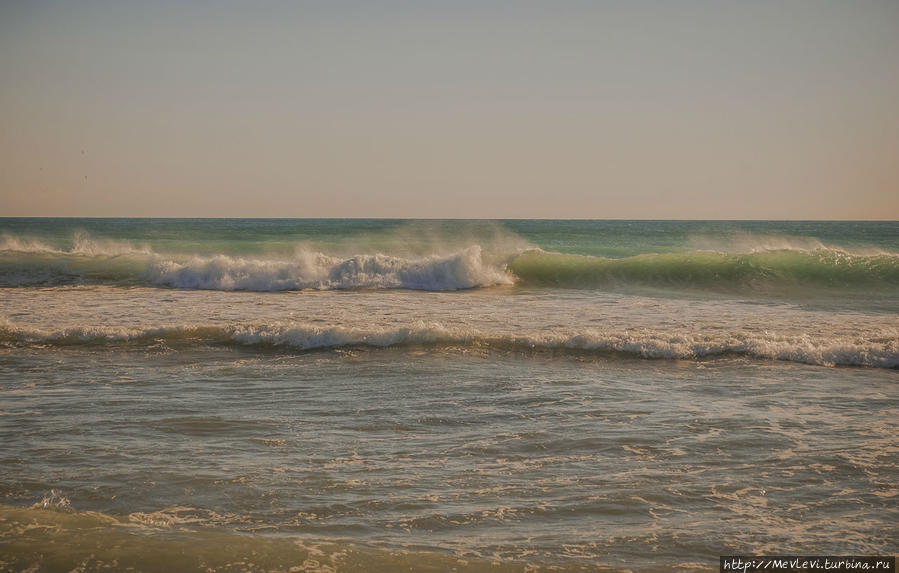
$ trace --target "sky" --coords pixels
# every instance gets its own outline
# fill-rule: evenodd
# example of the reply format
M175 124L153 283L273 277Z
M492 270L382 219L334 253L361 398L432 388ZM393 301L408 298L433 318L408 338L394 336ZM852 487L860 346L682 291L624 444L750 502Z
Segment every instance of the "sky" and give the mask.
M0 216L343 217L674 219L899 219L899 4L896 0L694 1L340 1L0 1Z

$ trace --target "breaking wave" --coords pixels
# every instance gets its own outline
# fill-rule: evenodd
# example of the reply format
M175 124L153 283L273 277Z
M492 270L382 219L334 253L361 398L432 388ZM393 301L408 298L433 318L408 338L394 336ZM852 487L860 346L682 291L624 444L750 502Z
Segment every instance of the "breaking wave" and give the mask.
M513 279L503 267L485 263L478 245L450 254L416 258L407 258L378 254L368 254L344 258L318 253L300 252L290 259L259 259L219 255L205 257L163 256L148 250L121 246L121 251L113 254L97 250L59 251L41 244L27 243L11 243L7 241L0 250L0 287L94 284L135 285L175 288L235 291L277 291L311 289L397 288L438 291L453 290L512 283Z
M112 327L82 327L54 330L25 329L11 324L0 326L0 346L73 346L129 344L145 347L175 349L200 345L230 345L303 351L307 350L350 347L389 347L425 345L519 351L567 351L581 353L611 354L652 359L696 359L728 355L742 355L755 358L779 360L826 366L862 366L899 369L899 333L893 331L880 333L866 338L734 332L709 335L648 330L607 331L592 329L576 332L542 332L510 334L420 323L408 327L367 329L289 324L259 325L185 325L143 329Z
M224 290L274 291L307 289L390 288L442 291L512 283L512 278L502 270L483 264L480 248L476 246L451 255L409 259L378 254L372 255L358 255L345 260L320 253L304 253L289 261L256 260L230 257L222 255L209 258L195 258L182 263L164 260L151 262L145 276L152 285L181 288Z
M405 289L445 291L516 283L527 286L570 288L613 288L632 285L726 291L774 291L796 287L899 290L899 255L881 250L849 251L810 241L803 243L777 241L761 244L757 240L744 252L701 250L612 258L551 252L519 244L471 245L426 256L403 256L382 253L341 256L299 249L293 255L272 258L214 254L206 256L155 253L149 246L75 235L67 251L37 240L6 235L0 236L0 287L100 284L235 291L276 291L314 289Z

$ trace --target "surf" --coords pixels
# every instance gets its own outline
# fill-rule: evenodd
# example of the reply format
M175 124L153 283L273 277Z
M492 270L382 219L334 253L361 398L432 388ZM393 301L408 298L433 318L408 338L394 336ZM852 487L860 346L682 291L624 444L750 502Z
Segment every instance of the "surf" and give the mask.
M841 289L899 289L899 257L891 254L859 255L831 250L812 251L781 250L739 254L704 251L638 255L616 259L530 249L487 260L480 245L472 245L452 253L410 257L379 253L344 257L318 252L300 251L291 257L260 258L217 254L210 256L164 255L145 248L81 246L81 250L61 251L37 243L7 243L0 253L0 287L54 286L83 284L136 285L164 288L260 292L314 289L401 289L444 291L516 284L523 286L594 289L642 286L705 289L716 291L761 291L802 287Z
M418 347L526 353L556 352L644 359L697 360L731 356L743 356L754 359L786 361L822 366L859 366L881 368L899 368L899 333L889 329L861 338L857 336L761 333L738 331L725 331L712 334L688 333L658 329L607 330L592 328L570 331L543 331L508 333L432 323L416 322L406 326L360 328L293 323L273 324L188 324L141 328L84 326L54 330L25 328L10 323L0 326L0 347L77 347L84 348L114 346L144 350L180 350L210 346L226 346L262 350L299 351L332 350L346 348L389 348Z
M35 243L14 244L0 253L0 287L21 287L102 284L127 286L138 285L165 288L262 292L313 289L318 290L351 289L401 289L443 291L512 284L514 279L503 266L485 263L480 246L475 245L453 253L410 258L383 254L361 254L345 258L318 252L301 251L289 258L255 258L218 254L211 256L178 256L158 254L147 249L124 249L116 253L77 250L61 251Z
M120 516L93 511L77 511L68 506L42 506L40 502L32 507L0 506L0 542L3 548L0 569L13 571L38 570L68 571L131 570L162 573L174 571L221 572L244 571L390 572L412 568L417 571L475 571L518 572L543 570L562 571L584 571L583 564L569 561L537 565L521 561L466 557L425 550L393 550L350 543L342 539L313 539L308 536L268 535L240 533L217 527L212 512L186 507L172 507L153 512L136 512Z
M810 237L738 234L729 238L692 235L675 245L665 245L656 237L653 244L634 244L629 252L606 256L592 251L617 251L602 241L624 241L608 235L603 226L584 227L579 235L562 234L526 238L492 222L441 222L412 222L367 233L361 223L352 233L333 221L334 235L326 240L289 241L290 235L272 237L261 232L244 239L211 240L202 233L158 237L154 241L101 237L79 229L67 236L5 233L0 236L0 287L46 287L76 285L144 286L159 288L258 292L347 289L448 291L511 285L526 287L627 291L642 287L729 293L798 296L814 291L899 293L899 254L882 247L838 246ZM146 232L151 236L168 228L157 222ZM299 222L297 230L312 224Z

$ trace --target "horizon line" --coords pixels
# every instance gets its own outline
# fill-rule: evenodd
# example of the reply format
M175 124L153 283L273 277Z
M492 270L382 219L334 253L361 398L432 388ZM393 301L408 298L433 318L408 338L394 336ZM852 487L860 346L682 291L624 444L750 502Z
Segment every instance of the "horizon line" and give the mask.
M181 220L340 220L382 220L386 221L397 220L448 221L586 221L604 222L613 221L673 222L696 222L700 221L717 222L833 222L852 223L899 222L899 219L843 219L765 218L700 218L694 219L672 218L633 218L621 217L599 218L580 217L568 218L544 217L430 217L346 216L342 217L328 216L311 217L229 216L154 216L68 215L62 216L28 215L0 216L0 220L25 219L119 219L145 220L158 219Z

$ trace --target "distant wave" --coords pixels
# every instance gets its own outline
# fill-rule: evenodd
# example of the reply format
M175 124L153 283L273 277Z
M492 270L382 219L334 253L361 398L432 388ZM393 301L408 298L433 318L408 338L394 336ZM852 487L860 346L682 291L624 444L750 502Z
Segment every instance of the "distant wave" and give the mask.
M899 368L899 331L884 332L864 338L802 335L779 335L764 333L727 332L711 334L688 334L655 330L606 331L595 329L566 333L550 332L508 334L420 323L401 328L378 328L364 329L293 324L253 325L178 325L153 328L80 327L55 330L28 329L11 324L0 325L0 346L82 346L120 344L144 347L193 347L199 345L229 345L292 350L307 350L346 347L385 347L428 345L520 351L525 352L552 350L601 354L605 353L652 359L695 359L726 355L736 355L828 366L836 365Z
M91 236L81 231L74 233L71 240L72 245L70 249L66 250L56 248L38 239L17 236L7 233L0 235L0 252L35 253L49 253L61 255L67 255L112 256L137 253L148 254L153 253L148 245L135 245L131 242L97 238Z
M448 253L414 257L385 254L360 254L345 258L320 252L298 251L293 256L255 257L226 255L194 256L155 253L149 246L93 238L77 233L69 250L61 250L37 240L6 235L0 236L0 287L97 284L236 291L275 291L313 289L407 289L445 291L516 283L529 286L572 288L616 288L633 285L731 291L774 291L796 287L859 289L899 289L899 255L882 251L848 251L809 241L799 244L777 241L761 244L757 239L746 253L705 250L611 258L549 252L520 246L507 252L492 245L472 245Z

